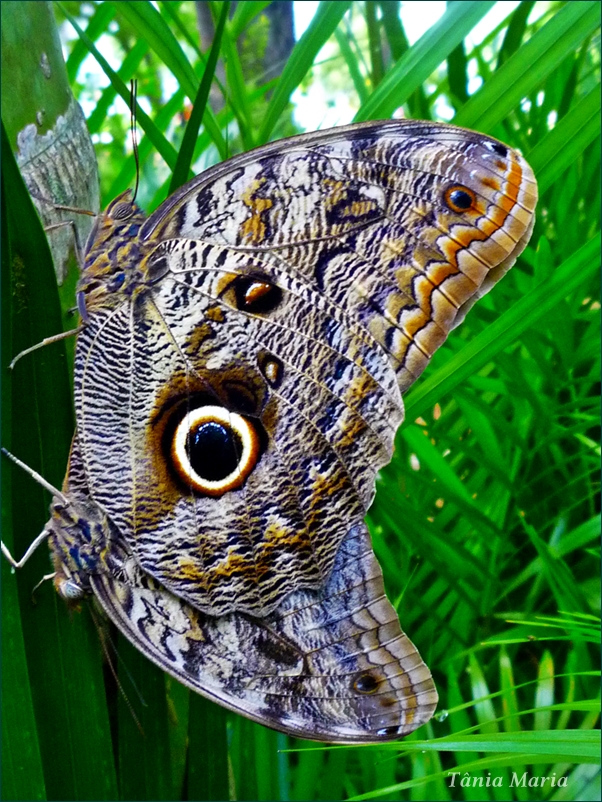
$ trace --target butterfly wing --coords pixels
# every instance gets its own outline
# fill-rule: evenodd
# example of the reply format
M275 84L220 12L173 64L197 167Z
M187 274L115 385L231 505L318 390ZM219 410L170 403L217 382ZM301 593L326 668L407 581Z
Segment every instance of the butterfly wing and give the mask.
M172 592L207 613L217 615L238 611L264 617L296 589L319 589L330 574L341 541L360 523L373 496L375 472L391 458L394 433L402 418L401 392L422 372L431 355L474 301L504 273L525 245L532 227L536 188L530 168L518 153L485 136L443 125L394 121L367 124L298 137L245 154L211 169L181 189L141 226L139 237L138 286L132 293L114 293L111 304L97 310L79 340L75 383L79 433L92 497L109 513L145 571ZM224 492L215 492L215 483L198 483L177 453L175 432L184 414L204 415L209 407L229 419L210 423L225 442L224 460L239 478ZM248 431L253 455L248 473L242 459L244 431L236 444L235 420ZM196 472L217 476L216 465L204 465Z
M92 495L130 545L143 569L176 595L213 616L235 611L264 616L296 589L321 587L329 574L339 545L349 530L362 521L373 494L376 470L390 459L394 434L401 419L401 401L394 373L361 328L316 291L259 259L223 246L181 240L158 248L148 269L156 275L162 262L161 279L134 301L95 312L78 341L75 390L79 437ZM258 437L258 456L243 484L217 496L199 491L182 471L173 447L186 416L207 409L222 409L228 419L236 417ZM278 302L266 312L250 313L238 307L240 279L246 282L250 272L254 279L261 271L261 286L277 290Z
M176 193L146 221L130 226L132 205L118 199L95 234L82 284L90 319L78 340L74 386L78 425L65 489L82 511L70 516L57 512L52 540L60 587L91 589L110 618L144 654L192 688L253 719L309 738L361 742L400 737L429 719L438 699L428 670L404 634L383 591L382 578L362 517L373 496L375 472L390 459L395 431L404 415L401 396L472 303L505 273L525 245L532 227L537 190L529 167L520 156L494 140L447 126L408 121L353 126L276 143L211 169ZM114 240L113 223L119 217L130 230L129 244Z
M388 356L403 392L421 373L433 353L478 297L482 296L509 269L526 244L533 228L538 189L531 169L519 153L484 135L443 124L414 121L388 121L350 126L299 136L252 151L206 171L170 197L146 222L140 231L141 239L197 239L236 247L247 253L261 255L324 294L360 324Z
M125 556L118 547L111 552L107 569L91 576L92 591L111 620L140 651L193 690L259 722L299 737L338 742L372 742L402 737L430 719L438 699L430 673L410 641L400 630L398 617L384 594L381 570L376 562L365 525L361 524L347 535L338 551L332 573L321 591L296 591L265 619L235 613L211 618L180 600L142 572L134 558Z
M92 592L107 616L144 655L195 691L245 716L293 735L325 741L365 743L402 737L430 719L438 699L430 673L406 635L401 631L397 614L385 596L381 569L376 561L366 526L361 523L349 530L339 549L330 576L318 591L293 591L270 615L260 618L236 612L216 617L207 615L173 595L143 570L112 522L89 496L78 436L74 437L64 489L70 504L55 499L49 529L56 571L55 584L67 599L80 597L76 591Z

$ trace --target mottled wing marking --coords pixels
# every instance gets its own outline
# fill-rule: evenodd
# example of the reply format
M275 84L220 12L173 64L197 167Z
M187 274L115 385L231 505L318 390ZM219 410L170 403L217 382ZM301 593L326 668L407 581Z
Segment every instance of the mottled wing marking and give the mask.
M93 593L110 619L142 653L197 692L255 720L297 736L321 740L362 743L394 739L407 734L430 719L438 701L431 674L407 636L401 631L397 614L385 596L381 569L376 561L365 523L350 528L339 548L331 574L319 590L292 592L270 615L259 618L236 612L212 618L173 595L142 570L115 526L89 497L78 436L74 438L64 490L71 500L69 510L55 500L48 528L55 559L57 588L64 588L67 582Z
M147 221L127 195L118 197L98 220L86 250L85 267L79 287L89 319L78 339L75 370L77 426L65 488L71 505L54 504L49 530L60 592L93 591L114 623L151 659L191 687L256 720L304 737L358 742L400 737L429 719L438 699L428 670L404 634L388 601L363 519L374 493L375 474L391 457L395 432L403 417L401 394L421 373L433 353L474 302L508 270L529 239L537 193L532 171L519 154L484 136L439 124L394 121L346 127L271 144L211 169L175 193ZM192 411L212 410L253 430L251 468L227 489L204 494L170 458L175 432Z
M429 720L438 700L430 674L409 640L400 630L397 615L384 595L381 571L374 557L364 524L350 531L339 550L331 576L323 590L295 592L267 618L259 619L236 613L212 619L173 596L142 573L134 560L116 549L111 552L108 569L91 578L94 592L110 618L144 654L190 687L240 713L299 737L346 742L366 742L399 738Z
M531 171L519 155L483 136L439 125L390 122L304 136L242 156L208 171L173 196L141 227L137 216L132 259L120 290L115 290L114 254L129 262L127 247L108 249L102 225L88 254L85 288L93 318L79 339L76 372L78 424L91 492L126 538L144 570L177 595L213 615L238 611L265 616L295 589L318 588L331 571L336 552L348 528L362 520L373 496L375 474L391 457L394 433L402 418L401 390L413 381L476 296L487 290L523 248L532 223L535 192ZM166 465L163 443L172 405L204 392L235 413L247 412L261 421L267 443L260 461L240 489L216 498L188 493ZM445 197L464 186L472 205L457 212ZM261 372L266 361L280 365L277 387ZM241 388L247 408L239 408Z
M519 154L481 135L437 123L393 122L360 125L299 137L250 153L204 173L167 201L142 227L142 239L193 238L234 246L263 256L325 292L332 301L353 314L387 353L397 373L402 391L417 378L453 326L461 322L468 308L510 267L530 237L537 192L531 168ZM455 185L467 186L475 193L474 207L461 215L446 207L442 199L445 188Z
M401 419L401 404L393 373L362 339L336 319L319 294L282 274L269 276L283 288L283 299L277 311L266 318L243 314L220 296L224 275L231 279L248 264L248 257L221 247L183 241L161 247L160 258L169 257L171 268L151 295L141 298L132 316L124 309L98 311L79 339L75 393L80 435L92 493L130 543L142 567L174 593L212 614L239 610L263 616L296 588L319 586L330 571L336 550L351 523L360 523L373 496L376 471L390 459L394 434ZM270 439L264 455L243 488L218 499L186 495L165 466L161 446L163 422L160 412L172 397L209 391L222 403L227 403L226 379L256 391L258 410ZM283 369L279 386L266 393L257 354L275 355ZM199 321L217 301L221 316L211 323L211 337L198 338ZM130 376L130 382L107 380L111 365L121 358L120 375ZM113 410L107 432L98 427L106 409ZM204 269L189 269L202 248ZM224 266L212 270L213 258Z

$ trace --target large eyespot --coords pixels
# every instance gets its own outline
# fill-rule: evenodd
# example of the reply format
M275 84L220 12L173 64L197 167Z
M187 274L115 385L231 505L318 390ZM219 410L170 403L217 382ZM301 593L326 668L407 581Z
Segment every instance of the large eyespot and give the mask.
M256 429L246 418L223 407L215 405L205 405L189 411L176 427L171 444L171 457L173 465L183 482L194 490L205 495L219 496L242 485L256 465L260 452L260 443Z
M476 209L476 197L474 192L470 189L462 185L454 185L445 190L444 196L444 200L449 209L457 213L462 213L472 209Z

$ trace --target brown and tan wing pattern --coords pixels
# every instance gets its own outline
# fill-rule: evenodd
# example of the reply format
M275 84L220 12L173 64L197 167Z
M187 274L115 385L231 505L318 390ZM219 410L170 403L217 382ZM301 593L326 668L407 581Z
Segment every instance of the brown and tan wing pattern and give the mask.
M74 382L77 428L65 489L73 508L55 505L49 526L59 589L66 597L92 591L113 621L147 656L191 687L256 720L305 737L356 742L393 738L412 731L431 716L438 698L429 672L399 626L396 614L383 593L382 579L363 520L374 493L375 474L391 457L395 432L403 417L402 391L421 373L432 354L474 301L502 276L528 242L537 191L531 170L519 154L485 136L444 125L404 121L351 126L274 143L211 169L175 193L147 221L127 195L116 199L98 220L88 244L80 289L87 321L78 339Z
M170 266L150 292L116 308L97 310L79 339L75 388L80 442L93 498L102 506L133 549L142 568L172 592L211 615L237 611L264 616L296 589L322 586L331 571L337 548L350 527L361 522L373 497L376 471L390 459L394 434L401 419L401 401L393 372L353 321L337 320L337 312L317 293L282 273L268 272L269 266L225 247L185 241L160 247L160 258ZM196 492L175 469L172 448L174 429L184 413L211 405L244 417L258 434L260 455L242 486L218 496ZM263 315L241 312L231 287L250 270L279 291L278 306ZM204 268L189 267L199 259Z
M330 578L320 591L296 591L268 617L257 618L235 613L213 618L182 602L141 571L134 558L124 558L119 549L111 551L107 569L91 577L93 591L108 616L140 651L193 690L257 721L300 737L337 742L367 742L392 739L406 735L431 718L438 699L431 676L413 645L401 631L397 615L384 594L381 572L373 553L365 524L348 533L338 552Z
M319 589L330 574L339 545L350 528L360 523L373 497L375 473L391 458L394 434L403 416L400 391L413 381L469 305L507 269L524 246L532 225L536 190L530 169L519 155L488 137L447 126L405 121L361 125L295 138L248 153L210 170L180 190L137 230L134 246L123 249L123 262L132 262L120 285L110 264L99 271L93 248L84 287L91 320L79 339L76 373L78 430L91 494L115 522L144 570L180 598L213 616L238 611L262 617L272 611L295 589ZM221 494L212 483L194 483L174 452L175 430L184 413L201 415L221 411L250 432L250 472L236 459L239 479ZM95 235L105 261L107 249L101 227Z
M348 531L337 554L332 573L319 591L295 591L271 614L262 618L235 613L212 618L173 595L142 570L111 520L89 497L78 436L74 438L64 490L71 503L55 501L48 527L56 571L55 586L67 600L81 598L82 593L92 592L110 619L141 652L192 689L252 719L297 736L321 740L359 743L400 738L429 720L437 704L437 695L430 673L414 647L401 630L397 614L385 596L381 570L375 558L366 527L362 522Z
M420 375L430 357L478 297L482 296L509 269L528 241L534 221L537 187L531 168L519 153L484 135L443 124L414 121L389 121L348 126L293 138L251 152L209 170L175 193L141 228L141 239L191 238L233 246L262 257L317 289L357 320L389 356L403 391Z

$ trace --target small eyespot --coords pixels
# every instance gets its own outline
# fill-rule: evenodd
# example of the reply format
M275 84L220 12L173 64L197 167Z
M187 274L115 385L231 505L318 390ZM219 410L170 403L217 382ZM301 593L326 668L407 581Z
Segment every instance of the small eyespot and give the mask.
M276 357L268 353L263 353L258 358L258 364L263 376L271 387L275 388L279 387L282 382L284 371L283 363Z
M476 204L476 197L474 192L470 189L461 185L455 185L448 188L444 194L444 199L447 206L453 211L457 213L462 213L475 208Z
M364 694L370 694L375 692L379 686L380 681L375 675L368 671L360 674L356 677L353 683L353 688L356 692Z
M274 310L280 303L282 299L282 292L280 288L262 277L238 276L233 283L236 307L240 310L255 314L263 314Z
M390 738L397 737L401 734L400 731L401 728L396 726L390 726L377 730L376 734L384 738Z
M257 463L260 450L259 437L254 427L246 418L223 407L214 404L196 408L187 413L175 429L171 446L171 458L175 469L183 481L192 489L205 495L218 496L242 486Z
M502 143L488 140L483 143L486 148L500 156L505 158L508 153L508 149Z

